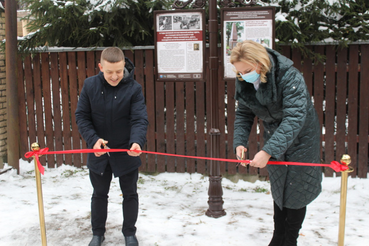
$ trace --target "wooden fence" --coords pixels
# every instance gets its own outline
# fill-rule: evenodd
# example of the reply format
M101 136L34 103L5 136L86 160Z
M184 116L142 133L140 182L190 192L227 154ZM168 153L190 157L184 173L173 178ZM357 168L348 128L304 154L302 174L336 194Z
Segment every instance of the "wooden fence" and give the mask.
M326 56L326 62L315 64L310 60L303 58L299 51L288 46L282 46L280 52L294 61L297 68L303 73L321 122L321 150L322 162L329 163L334 160L340 160L341 155L346 153L351 156L352 177L367 177L368 170L369 88L369 44L356 44L342 49L332 45L323 45L309 46L309 48ZM86 148L85 142L81 139L75 120L74 114L81 89L85 78L97 74L101 49L93 51L79 49L67 51L50 51L19 59L18 66L20 134L21 138L21 155L29 151L31 143L38 142L42 148L47 147L51 150L65 150ZM155 52L153 47L142 47L131 50L125 50L125 55L135 63L135 78L142 86L146 101L149 123L145 150L197 156L209 156L209 121L210 115L209 82L155 82ZM218 107L220 131L220 158L234 158L233 147L233 127L236 103L234 99L235 85L234 81L223 81L223 69L219 63L219 95L219 103ZM182 172L207 174L209 162L204 160L148 155L141 155L143 164L140 170L150 172ZM53 167L66 163L79 167L86 165L86 154L68 154L66 155L49 155L40 158L44 166ZM250 159L263 145L263 129L256 118L250 137L249 150ZM256 174L267 176L267 169L262 169L237 167L234 163L221 163L221 173L235 174L240 173ZM328 177L334 173L330 168L322 169Z

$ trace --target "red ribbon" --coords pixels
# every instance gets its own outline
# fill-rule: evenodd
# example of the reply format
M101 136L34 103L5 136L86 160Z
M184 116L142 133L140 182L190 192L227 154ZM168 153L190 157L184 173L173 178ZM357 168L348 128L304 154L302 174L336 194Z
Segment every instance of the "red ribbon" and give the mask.
M84 153L107 152L126 152L130 151L140 153L160 155L178 157L190 158L194 159L211 160L225 162L241 163L250 164L251 160L242 160L219 158L193 156L173 154L149 151L140 150L118 149L82 149L59 151L51 151L47 148L27 152L25 155L26 158L35 157L39 171L44 175L44 167L40 164L39 159L39 155L56 154L77 154ZM287 165L310 166L324 166L332 168L335 172L346 171L349 167L340 163L336 161L332 161L330 164L314 163L292 162L274 161L270 161L266 164L275 165Z
M49 154L48 151L49 149L47 148L43 148L45 149L34 150L26 153L25 156L26 158L30 158L30 157L34 156L36 160L38 169L43 176L45 168L42 166L39 160L39 156L42 155Z

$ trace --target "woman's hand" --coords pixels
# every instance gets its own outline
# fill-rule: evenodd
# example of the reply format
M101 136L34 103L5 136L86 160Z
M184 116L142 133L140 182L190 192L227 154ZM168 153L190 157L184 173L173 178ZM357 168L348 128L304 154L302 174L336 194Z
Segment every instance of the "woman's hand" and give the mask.
M243 147L245 146L239 145L241 146L237 146L236 149L236 156L238 160L243 160L245 159L245 155L247 151L247 148ZM245 167L246 167L247 164L245 163L240 163L240 165L241 165Z
M264 168L269 160L271 156L271 155L266 152L262 150L255 155L253 160L251 161L249 165L255 167L260 168Z

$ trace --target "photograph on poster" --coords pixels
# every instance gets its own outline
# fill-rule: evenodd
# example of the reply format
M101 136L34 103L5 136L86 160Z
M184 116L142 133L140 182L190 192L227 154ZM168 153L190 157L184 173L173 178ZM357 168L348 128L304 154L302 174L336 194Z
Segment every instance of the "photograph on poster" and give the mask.
M245 38L244 31L244 22L238 21L236 22L228 21L226 22L225 23L225 31L224 29L225 36L226 56L230 56L232 50L238 42L242 42Z
M203 75L204 51L203 14L202 12L169 12L161 13L156 15L156 41L157 63L158 79L172 79L176 80L187 79L202 79Z
M158 23L159 27L157 28L160 30L172 30L172 16L160 16Z
M180 15L174 15L173 18L173 30L192 29L200 29L200 15L184 14Z
M239 42L246 40L252 40L263 45L264 47L273 48L274 28L274 10L265 8L249 8L251 9L237 10L227 10L223 11L223 39L224 75L225 78L235 78L234 66L229 62L231 51L236 45Z

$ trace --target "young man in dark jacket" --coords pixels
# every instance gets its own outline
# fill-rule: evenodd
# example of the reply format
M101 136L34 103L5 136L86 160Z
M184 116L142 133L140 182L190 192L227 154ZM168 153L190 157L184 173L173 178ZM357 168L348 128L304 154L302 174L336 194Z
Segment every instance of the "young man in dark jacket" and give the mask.
M87 78L84 83L79 99L75 114L79 131L87 144L88 148L101 149L109 147L113 149L120 149L141 150L146 141L146 134L148 122L146 108L141 87L134 79L134 66L130 60L124 57L122 50L116 47L110 47L103 50L99 66L101 72L97 75ZM122 232L125 238L126 246L138 246L135 224L138 216L138 196L137 191L138 169L141 164L140 153L133 151L108 153L103 151L88 154L87 165L93 190L91 202L91 220L93 236L89 246L99 246L104 240L105 226L107 215L108 195L113 174L119 178L120 187L123 194L123 223Z

